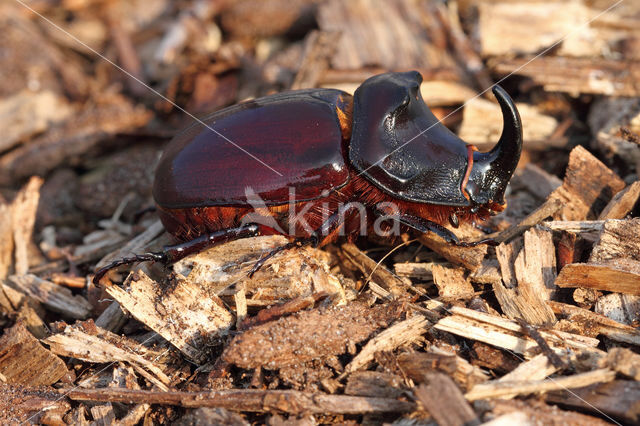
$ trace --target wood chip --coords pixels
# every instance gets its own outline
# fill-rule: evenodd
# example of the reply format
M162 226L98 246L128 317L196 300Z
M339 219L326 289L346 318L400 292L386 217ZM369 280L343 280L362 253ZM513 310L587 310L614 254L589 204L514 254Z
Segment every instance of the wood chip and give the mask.
M599 240L595 245L589 258L589 262L600 262L618 259L631 259L636 261L640 261L640 240L637 235L640 235L640 218L625 220L609 220L605 221Z
M11 205L11 220L13 228L13 237L15 248L15 272L18 276L26 274L29 268L28 247L32 240L33 229L35 222L37 208L40 196L40 188L44 182L42 178L38 177L32 177L26 185L20 191Z
M421 336L427 331L429 324L426 318L420 315L413 315L415 316L393 325L368 341L360 352L344 369L344 374L350 373L367 366L374 358L375 352L388 351L392 351L404 344L417 340Z
M565 316L574 323L585 329L595 329L595 332L590 333L587 331L581 333L586 335L591 334L602 334L615 341L628 343L640 346L640 330L625 324L617 322L600 314L575 306L554 301L550 301L549 304L557 315Z
M410 281L397 277L382 265L372 259L363 252L356 246L350 243L346 243L340 247L348 259L356 265L363 273L368 278L374 281L388 291L397 296L405 294L407 288L410 284Z
M29 386L51 385L57 382L68 373L64 362L50 351L44 348L31 334L22 323L18 323L12 327L6 330L0 340L0 374L7 383Z
M112 285L106 287L106 291L132 316L159 334L181 351L184 355L196 362L202 362L207 356L205 350L209 340L226 334L234 322L231 314L224 306L221 300L205 287L187 280L177 279L170 289L163 290L162 286L139 270L128 277L123 288ZM184 306L190 307L187 311Z
M616 194L599 215L598 219L602 220L613 219L622 219L626 217L637 203L640 197L640 181L635 181L624 189Z
M563 389L550 393L546 395L546 401L558 404L571 408L577 408L584 412L588 412L600 416L605 415L610 422L615 421L611 417L619 419L631 423L637 423L640 419L640 409L637 404L640 399L640 382L618 380L601 383L569 390Z
M492 383L487 382L476 385L473 389L465 394L465 398L470 401L484 399L501 397L509 395L524 395L534 393L580 388L597 383L604 383L609 382L615 379L615 372L607 368L605 368L584 373L544 380L520 382L508 382L504 381Z
M481 98L475 97L464 104L463 119L458 135L463 140L473 144L483 151L491 148L499 139L502 132L502 113L499 104ZM557 119L540 113L535 107L525 104L516 104L523 121L528 124L524 128L523 140L526 149L527 141L548 140L558 125Z
M624 293L634 295L640 295L640 288L637 283L640 282L640 262L628 259L620 259L602 263L577 263L566 265L560 272L554 284L564 288L578 287Z
M367 340L376 331L387 326L400 317L404 310L403 304L397 302L369 307L361 302L353 302L345 306L324 308L307 311L254 327L235 337L227 347L222 355L223 361L245 368L255 368L259 366L270 369L274 369L332 355L338 355L345 352L348 346Z
M520 327L516 322L492 315L455 306L448 309L452 315L443 318L435 324L434 328L474 340L479 341L529 357L533 355L537 347L536 343L523 335ZM555 331L551 332L540 331L540 333L550 346L561 353L567 347L574 348L579 351L584 351L600 358L604 353L596 349L600 342L596 339L583 336ZM436 305L435 301L429 303Z
M53 353L63 356L71 357L94 363L107 363L115 361L128 362L137 372L164 391L168 391L169 377L156 365L139 354L147 353L146 348L132 341L121 339L107 331L95 327L88 327L96 334L90 334L75 326L67 326L62 333L55 334L44 340ZM108 340L119 342L117 346Z
M467 361L454 353L446 351L436 348L432 348L430 352L426 353L419 352L403 353L398 356L397 361L403 373L416 382L420 382L424 381L424 374L428 372L437 371L444 373L452 377L455 382L464 389L468 390L476 384L488 380L487 374L481 369L472 365Z
M625 183L611 170L582 146L578 146L571 151L565 178L561 187L557 189L550 195L550 199L558 199L563 203L562 208L553 217L557 220L578 220L595 219L614 195L625 187Z
M461 267L457 267L441 265L433 265L432 271L434 283L438 288L438 292L440 299L444 301L467 300L471 298L476 294L468 276L466 276L466 270Z
M68 318L81 319L87 318L90 314L93 308L91 304L83 297L79 295L74 295L68 288L60 286L31 274L19 276L15 275L9 277L8 283L14 288L21 291L39 301L49 310L59 313Z
M424 383L417 387L414 391L416 398L421 404L424 409L434 418L438 425L449 426L479 425L480 421L472 408L465 399L465 397L452 380L446 374L430 372L424 375Z
M493 289L503 311L509 318L521 318L532 325L552 325L555 321L555 317L550 307L545 303L549 296L542 270L544 263L552 264L555 269L555 257L552 258L553 254L541 257L540 246L541 240L538 233L529 235L529 245L518 252L517 241L508 245L502 244L496 248L496 252L501 268L504 285L500 282L494 283ZM553 249L550 234L545 240L552 247L545 250Z

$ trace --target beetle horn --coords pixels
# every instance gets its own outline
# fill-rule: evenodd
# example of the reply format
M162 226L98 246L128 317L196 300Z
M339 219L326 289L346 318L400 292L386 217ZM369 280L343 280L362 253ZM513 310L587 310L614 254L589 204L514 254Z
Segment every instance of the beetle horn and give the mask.
M502 134L497 145L490 151L485 153L473 152L473 164L466 189L472 200L476 204L485 204L492 201L500 204L504 204L503 198L506 187L517 166L521 154L523 139L521 118L513 101L502 87L496 85L492 90L501 107L504 122Z

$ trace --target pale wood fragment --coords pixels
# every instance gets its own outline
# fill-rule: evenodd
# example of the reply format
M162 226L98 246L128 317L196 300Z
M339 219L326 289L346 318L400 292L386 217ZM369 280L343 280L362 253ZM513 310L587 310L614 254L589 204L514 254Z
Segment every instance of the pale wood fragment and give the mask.
M474 297L475 291L469 279L466 275L466 270L461 267L438 265L434 265L432 269L434 283L438 288L438 294L442 300L466 300Z
M114 424L116 419L112 404L109 402L106 404L96 405L91 407L90 411L96 425L110 425Z
M578 287L588 288L600 290L624 293L634 295L640 295L640 262L633 260L624 258L603 263L577 263L566 265L560 272L555 282L557 286L565 288Z
M367 366L374 358L375 352L388 351L392 351L402 345L413 341L420 338L427 330L429 326L429 321L424 317L420 315L415 315L410 318L393 325L380 333L369 341L358 354L344 369L344 374L350 373Z
M615 341L628 343L640 346L640 330L625 324L617 322L600 314L576 306L549 300L549 304L557 315L565 316L575 324L579 324L581 327L590 328L596 327L596 333L602 334Z
M524 395L533 393L546 392L557 390L580 388L598 383L606 383L615 379L615 372L607 368L604 368L588 372L569 376L543 380L520 382L510 382L482 383L477 385L470 391L465 394L465 398L470 401L501 397L508 395Z
M88 334L76 326L67 326L63 332L51 336L42 341L48 345L53 353L63 356L72 357L94 363L106 363L116 361L121 361L130 364L136 371L155 385L160 389L167 391L170 378L158 366L144 358L141 354L146 352L146 348L132 341L127 341L117 346L109 341L109 338L118 341L118 337L105 330L97 329L97 335Z
M11 212L13 232L13 237L15 249L15 274L20 275L26 274L29 269L28 245L30 244L32 237L33 229L35 222L37 208L40 196L40 188L44 182L42 178L34 176L29 181L19 192L11 205Z
M535 234L531 234L529 238L528 253L526 248L518 252L519 243L515 241L508 245L502 244L496 248L496 252L501 269L504 285L500 282L493 283L493 289L503 311L510 318L521 318L533 325L549 325L555 323L555 317L550 307L545 303L549 296L541 268L536 270L536 266L543 267L541 262L553 263L555 269L555 258L548 260L551 256L545 256L545 260L541 260ZM549 234L547 242L551 243Z
M394 268L395 274L401 277L405 277L414 278L425 281L433 280L432 268L437 264L433 263L426 263L428 262L418 263L405 262L403 263L395 263Z
M177 279L175 284L170 291L163 291L160 285L140 271L130 275L126 280L124 289L113 285L106 287L106 291L127 311L135 318L145 324L175 346L187 357L197 362L204 360L206 344L209 339L225 335L233 324L233 317L216 295L211 293L207 288L184 279Z
M635 181L615 195L599 215L598 219L602 220L613 219L623 219L631 211L638 201L640 197L640 181Z
M428 233L420 236L419 241L427 247L439 254L452 263L463 266L472 272L476 271L481 265L487 253L487 245L484 244L473 247L460 247L446 242L432 233ZM476 228L469 224L460 224L459 228L454 231L461 241L473 241L486 238L486 235Z
M559 199L550 198L539 207L523 219L516 225L508 228L498 233L490 235L498 242L503 243L509 241L541 222L545 219L554 215L562 208L562 203Z
M411 283L407 278L401 278L395 275L384 266L373 260L363 252L355 245L350 243L346 243L341 246L343 252L351 262L357 266L366 276L396 296L404 294Z
M8 283L14 288L23 292L42 303L46 308L70 318L79 319L87 318L91 312L92 306L85 298L79 295L74 295L68 288L60 286L31 274L19 276L15 275L9 277Z
M563 203L562 208L553 217L557 220L578 220L595 219L614 195L626 186L623 180L582 146L578 146L571 151L569 158L569 162L563 184L550 195L548 199L557 199Z
M515 321L457 306L449 308L450 315L441 319L433 326L437 329L449 332L472 340L476 340L529 357L533 355L537 347L536 343L523 335L521 327ZM599 340L575 334L556 331L550 332L539 330L541 335L553 349L562 354L565 348L570 347L591 354L596 357L600 357L605 353L595 348L600 344ZM427 303L430 308L435 309L443 306L440 302L432 301Z
M640 316L640 296L617 293L611 293L606 295L599 297L595 304L594 311L607 317L619 323L630 325L636 324Z
M629 349L617 347L609 350L606 357L600 361L600 366L604 368L608 368L622 374L635 380L640 382L640 356Z

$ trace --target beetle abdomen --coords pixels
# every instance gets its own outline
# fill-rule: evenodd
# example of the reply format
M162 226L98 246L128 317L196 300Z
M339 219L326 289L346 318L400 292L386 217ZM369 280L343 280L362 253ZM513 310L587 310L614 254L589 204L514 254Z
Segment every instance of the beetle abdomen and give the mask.
M345 120L343 112L350 111L351 96L338 90L318 89L281 94L258 99L219 111L203 120L232 143L197 122L178 135L169 143L157 169L153 192L157 205L168 209L216 206L251 206L251 195L256 194L267 206L316 199L326 190L330 191L346 184L349 174L343 155L343 148L350 131L350 120ZM294 194L290 200L290 190Z

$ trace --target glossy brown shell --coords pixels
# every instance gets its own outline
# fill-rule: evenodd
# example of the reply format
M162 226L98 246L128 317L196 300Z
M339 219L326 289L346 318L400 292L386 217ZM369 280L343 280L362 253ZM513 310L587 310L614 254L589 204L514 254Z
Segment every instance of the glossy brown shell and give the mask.
M254 193L267 206L318 199L330 191L345 185L350 177L344 154L350 133L351 96L345 92L329 89L313 89L273 95L226 108L207 117L203 121L226 138L220 136L200 123L195 123L176 136L166 148L157 169L153 190L155 201L161 208L170 209L217 206L255 206Z

